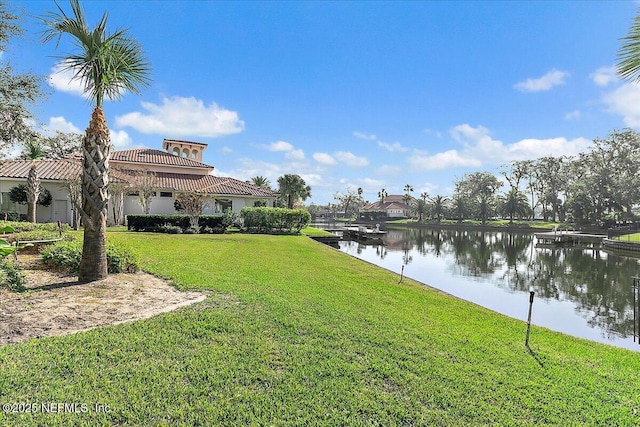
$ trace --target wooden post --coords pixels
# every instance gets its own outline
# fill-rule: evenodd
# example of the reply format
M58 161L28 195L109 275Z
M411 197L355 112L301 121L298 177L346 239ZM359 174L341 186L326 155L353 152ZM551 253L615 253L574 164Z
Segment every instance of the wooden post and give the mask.
M399 281L398 284L402 282L403 278L404 267L406 266L402 265L401 272L401 276Z
M526 339L525 344L528 348L529 344L529 339L531 322L532 308L535 293L534 291L530 291L529 306L528 317L527 324Z

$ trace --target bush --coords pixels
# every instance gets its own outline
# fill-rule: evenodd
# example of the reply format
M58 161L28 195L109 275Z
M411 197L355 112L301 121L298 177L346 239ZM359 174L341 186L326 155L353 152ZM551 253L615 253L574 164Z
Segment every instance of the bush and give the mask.
M21 214L17 212L9 211L5 212L0 212L0 220L9 221L19 222L22 221L26 221L26 214Z
M27 204L27 184L19 184L16 186L11 188L9 192L9 197L10 201L15 203L22 204ZM46 207L51 205L52 201L52 196L48 189L40 186L39 196L37 201L37 205L45 206Z
M58 226L56 222L46 223L37 223L14 221L7 221L2 223L2 225L7 225L12 227L15 231L17 233L32 231L37 230L45 231L49 232L53 234L59 235L59 231ZM67 223L61 224L63 233L71 230L71 227Z
M185 234L190 228L190 221L188 215L141 215L127 215L128 229L132 231L149 232L167 232L174 233L174 229L169 227L179 227ZM207 227L211 229L220 228L223 224L223 216L217 215L203 215L199 217L199 229Z
M41 252L42 260L46 265L67 271L77 273L79 269L82 253L82 242L77 241L71 242L59 242L54 245L44 248ZM107 244L107 260L109 273L134 272L139 269L139 264L137 258L128 249L118 246Z
M300 209L294 209L263 207L244 207L240 213L245 227L247 231L258 232L292 232L297 233L311 222L311 217L308 211Z
M14 264L10 261L7 260L0 262L0 287L8 289L15 292L22 291L26 289L24 285L25 283L25 274Z

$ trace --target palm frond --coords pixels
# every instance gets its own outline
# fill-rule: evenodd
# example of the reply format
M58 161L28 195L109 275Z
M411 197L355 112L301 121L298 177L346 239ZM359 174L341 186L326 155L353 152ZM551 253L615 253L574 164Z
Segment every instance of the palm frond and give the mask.
M617 73L622 79L631 80L636 82L640 82L640 14L634 18L634 20L627 36L622 38L623 44L618 53L618 57L619 61L616 66Z

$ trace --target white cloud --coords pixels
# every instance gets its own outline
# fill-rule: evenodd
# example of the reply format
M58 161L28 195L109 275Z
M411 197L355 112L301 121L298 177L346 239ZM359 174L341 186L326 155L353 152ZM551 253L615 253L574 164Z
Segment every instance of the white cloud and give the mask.
M481 126L474 128L468 124L464 124L453 127L449 132L456 141L461 142L468 140L477 141L488 138L490 139L490 134L488 129Z
M224 154L230 154L234 152L234 150L229 147L225 146L222 146L218 151Z
M335 153L335 158L339 161L349 166L354 167L363 167L368 165L369 163L368 159L364 157L359 157L350 152L340 151Z
M578 110L574 110L565 114L565 120L577 120L581 118L581 112Z
M553 69L541 77L537 78L530 78L524 81L516 83L513 87L522 92L537 92L549 90L555 86L562 85L565 83L565 79L570 75L568 72Z
M633 84L624 84L615 90L604 95L603 100L608 107L608 111L622 116L625 124L627 126L635 128L640 127L640 86Z
M405 152L409 150L407 148L402 146L399 142L395 142L391 144L385 142L379 141L377 141L378 146L386 149L391 152Z
M336 161L332 156L327 153L318 152L313 154L313 159L317 161L319 163L325 165L335 165Z
M483 164L478 159L461 155L457 150L448 150L448 151L435 154L430 156L426 155L417 154L409 158L409 164L412 170L417 171L433 170L446 169L460 167L478 167Z
M375 141L377 139L376 135L363 133L364 132L354 131L352 135L359 139Z
M615 67L611 67L602 67L598 69L593 73L590 76L596 85L603 87L608 85L612 82L618 80L616 72Z
M592 142L584 138L577 138L570 140L563 137L556 138L542 139L525 139L515 143L504 146L502 157L505 161L533 159L548 156L552 156L556 157L563 156L574 156L581 152L585 151Z
M240 120L237 112L232 111L219 107L215 102L205 105L203 101L192 97L183 97L176 96L162 99L162 106L148 102L142 102L141 106L148 114L140 112L134 112L116 117L116 124L121 127L128 126L146 134L154 134L180 136L217 137L242 132L244 128L244 121Z
M379 140L376 135L372 134L368 134L363 132L358 131L354 131L353 136L359 139L370 141L375 141L379 147L384 148L390 152L405 152L409 150L402 146L399 142L389 143Z
M74 133L83 134L83 131L61 116L57 116L55 117L50 117L49 122L46 128L49 131L53 131L53 132L57 131L65 133Z
M68 93L85 97L84 90L84 86L80 80L75 78L72 70L68 69L64 70L64 63L58 63L51 68L51 73L48 77L49 85L57 90Z
M285 158L292 160L298 161L305 160L305 155L302 149L298 149L296 150L292 150L288 152L285 154Z
M291 144L285 141L277 141L269 144L268 148L270 151L279 152L283 151L285 152L294 150L294 146Z
M385 165L387 164L383 165L377 169L377 173L381 175L397 175L401 173L403 169L399 166L395 165Z
M507 144L492 138L488 129L481 126L475 127L465 124L456 126L449 131L452 137L464 147L460 150L453 149L433 154L417 150L413 150L413 154L408 160L411 171L439 170L460 167L479 167L485 164L495 166L515 160L522 160L533 159L545 156L574 156L588 148L592 142L584 138L577 138L570 140L563 137L544 139L524 139L515 143Z
M110 129L110 135L111 143L113 144L114 148L118 150L132 148L134 147L133 141L130 136L124 130L116 131Z

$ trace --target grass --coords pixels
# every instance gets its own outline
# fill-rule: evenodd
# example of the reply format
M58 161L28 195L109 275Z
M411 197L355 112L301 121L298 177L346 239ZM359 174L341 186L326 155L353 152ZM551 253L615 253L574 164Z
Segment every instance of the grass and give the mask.
M300 231L303 235L312 236L333 236L334 234L325 230L313 227L306 227Z
M212 291L205 302L146 320L63 337L39 339L0 348L0 402L85 403L90 410L85 413L0 414L1 425L355 425L519 425L637 425L640 408L639 353L570 337L534 326L531 335L531 352L524 346L525 324L444 294L407 279L398 285L398 276L300 236L235 235L174 235L118 232L108 234L111 241L124 243L138 254L144 269L171 279L180 288ZM93 411L95 404L109 405L109 413Z
M613 239L623 241L636 242L640 242L640 233L632 233L634 234L629 234L613 237Z

